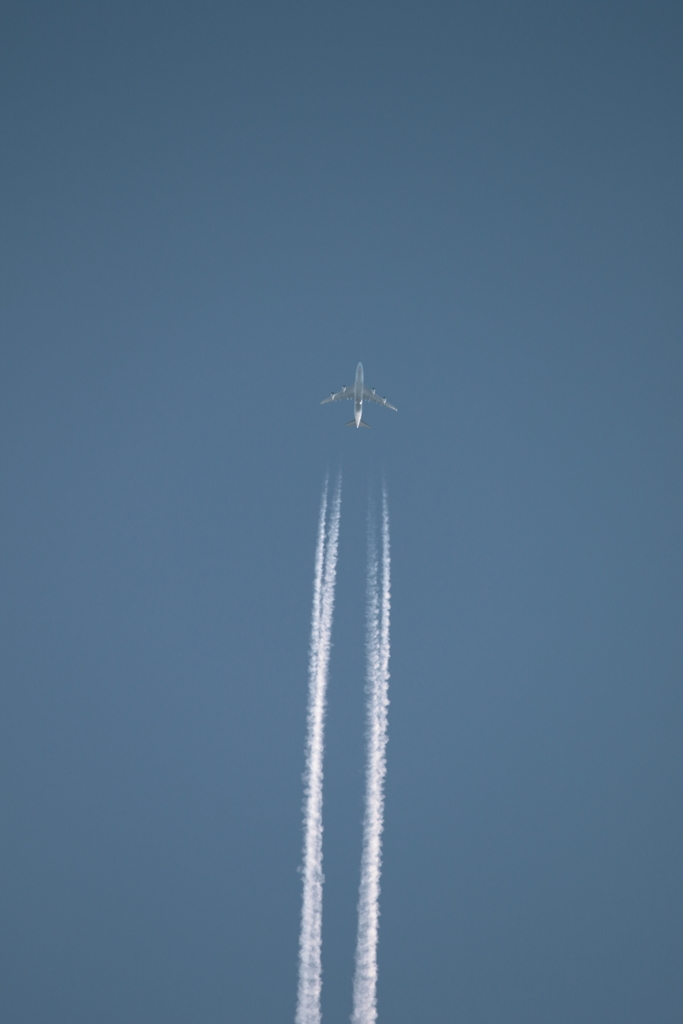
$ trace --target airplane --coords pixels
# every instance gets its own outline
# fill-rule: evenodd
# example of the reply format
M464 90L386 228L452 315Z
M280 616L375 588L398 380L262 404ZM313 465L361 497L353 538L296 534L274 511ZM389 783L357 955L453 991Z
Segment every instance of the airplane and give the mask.
M354 402L354 418L345 425L350 426L355 424L356 428L370 426L362 420L362 407L364 399L374 401L392 410L397 411L386 399L376 395L374 388L370 390L365 387L362 363L358 362L354 386L349 388L343 385L340 393L331 393L329 398L322 400L321 404L351 398Z

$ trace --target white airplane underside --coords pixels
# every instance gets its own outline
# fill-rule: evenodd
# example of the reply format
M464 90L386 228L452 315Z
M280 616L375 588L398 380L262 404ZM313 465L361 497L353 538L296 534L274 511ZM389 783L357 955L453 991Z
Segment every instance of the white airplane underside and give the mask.
M331 393L330 397L323 400L321 404L347 399L354 400L354 418L345 425L349 426L370 427L367 423L362 420L362 406L364 400L376 402L396 412L398 410L385 399L375 394L375 389L369 389L364 386L363 368L360 362L357 367L355 382L352 388L344 386L338 393Z

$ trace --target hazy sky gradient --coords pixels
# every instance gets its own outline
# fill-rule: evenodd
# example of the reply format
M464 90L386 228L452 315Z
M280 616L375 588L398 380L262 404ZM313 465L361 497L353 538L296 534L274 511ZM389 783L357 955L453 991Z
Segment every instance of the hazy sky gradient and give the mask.
M325 793L324 1024L349 1020L362 826L365 520L368 496L386 474L392 513L392 672L378 997L380 1024L680 1024L683 997L682 650L683 459L681 17L680 3L409 3L7 2L0 17L0 474L0 700L2 1019L15 1024L285 1024L295 1016L307 662L317 510L325 472L345 474L330 684ZM372 430L345 430L351 404L319 406L324 395L351 382L359 359L367 379L400 410L364 409Z

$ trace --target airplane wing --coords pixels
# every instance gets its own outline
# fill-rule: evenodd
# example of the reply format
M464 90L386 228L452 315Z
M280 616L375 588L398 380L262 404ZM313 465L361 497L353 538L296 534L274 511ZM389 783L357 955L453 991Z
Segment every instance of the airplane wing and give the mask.
M376 395L375 391L364 388L363 391L363 400L370 400L382 405L394 411L397 411L396 407L390 404L386 399Z
M354 389L351 387L343 387L341 391L337 393L333 393L326 399L322 400L321 404L324 404L328 402L336 401L346 399L354 399Z

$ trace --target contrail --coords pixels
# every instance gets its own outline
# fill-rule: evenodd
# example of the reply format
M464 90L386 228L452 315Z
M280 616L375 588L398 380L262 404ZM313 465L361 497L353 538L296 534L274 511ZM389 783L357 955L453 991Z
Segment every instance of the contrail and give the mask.
M373 518L369 517L368 532L367 604L367 634L366 645L367 667L367 751L365 811L358 911L359 915L355 965L352 1024L373 1024L376 1020L377 954L384 798L384 781L386 773L386 759L390 641L390 558L388 505L386 489L382 489L381 558L378 558Z
M326 534L328 485L326 480L321 503L316 550L311 637L309 660L309 690L307 725L304 811L303 878L303 892L299 955L299 973L296 1024L320 1024L322 904L323 873L322 868L322 798L325 709L333 611L340 516L341 480L339 475L332 500Z

